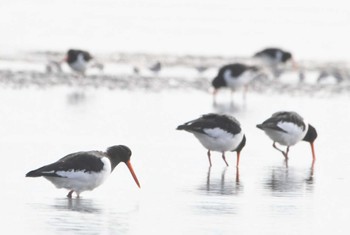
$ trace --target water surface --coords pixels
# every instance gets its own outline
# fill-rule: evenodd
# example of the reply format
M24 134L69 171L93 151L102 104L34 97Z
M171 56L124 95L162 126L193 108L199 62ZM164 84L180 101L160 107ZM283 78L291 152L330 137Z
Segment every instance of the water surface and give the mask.
M349 170L350 164L346 133L350 131L347 118L350 114L348 107L349 97L345 95L333 95L313 98L309 93L304 95L249 93L245 107L237 94L235 105L231 108L224 92L220 98L220 104L216 107L212 106L210 93L193 90L166 90L155 92L140 90L129 91L58 86L42 89L33 87L18 89L0 88L0 104L2 175L0 179L2 190L0 203L2 224L1 230L17 234L62 234L66 233L85 234L250 234L347 234L350 230L347 224L349 216ZM24 178L25 173L42 165L53 162L69 153L82 150L103 150L114 144L126 144L134 151L131 160L141 184L141 190L137 187L125 166L119 165L107 181L94 191L82 193L81 198L66 199L66 190L59 190L42 178ZM230 166L226 167L218 152L212 155L213 167L209 168L205 150L191 134L175 130L177 125L209 112L223 112L230 113L240 120L247 137L247 144L241 155L241 165L238 171L235 167L235 153L228 153L227 158ZM272 148L272 142L255 126L277 110L296 110L318 129L319 136L315 143L317 160L313 169L311 163L311 151L308 143L301 143L291 148L289 165L287 168L280 153Z

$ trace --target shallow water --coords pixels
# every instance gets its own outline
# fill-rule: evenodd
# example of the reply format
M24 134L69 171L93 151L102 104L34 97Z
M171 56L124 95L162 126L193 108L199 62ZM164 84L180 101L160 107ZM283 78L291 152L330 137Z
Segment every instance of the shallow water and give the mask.
M350 230L348 223L350 203L349 176L350 161L346 135L350 130L347 119L349 115L348 106L349 99L347 95L317 97L307 94L303 95L250 93L244 106L240 94L235 95L236 102L232 108L228 103L229 93L220 93L218 106L213 108L210 94L192 89L151 92L144 90L125 91L117 90L57 86L43 89L35 88L11 89L1 87L0 96L1 147L2 165L2 193L0 202L2 223L1 230L17 234L61 234L65 233L88 234L279 234L348 234ZM66 199L66 190L58 190L43 178L24 178L25 173L42 165L53 162L69 153L82 150L102 150L114 144L127 144L133 151L132 162L142 188L137 187L125 166L119 165L110 177L103 185L91 192L84 192L80 198ZM226 167L218 153L212 153L213 168L209 169L205 150L191 134L175 130L176 126L207 112L224 112L233 114L240 121L247 136L247 144L242 152L239 172L235 167L235 154L228 154L227 158L230 166ZM272 142L255 125L279 110L296 110L318 129L319 136L315 143L317 160L312 170L311 165L311 152L308 143L301 143L291 148L289 164L286 168L282 155L272 148Z

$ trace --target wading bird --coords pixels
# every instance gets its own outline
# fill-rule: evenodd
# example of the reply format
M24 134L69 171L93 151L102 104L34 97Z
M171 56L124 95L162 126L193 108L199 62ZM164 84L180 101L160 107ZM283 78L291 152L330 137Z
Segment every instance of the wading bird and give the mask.
M212 86L214 87L213 98L213 104L216 105L216 95L218 90L222 88L227 88L231 89L231 104L232 102L232 92L244 86L243 96L243 100L247 99L246 98L246 94L249 83L258 76L260 75L259 69L255 66L251 66L239 63L235 63L233 64L229 64L224 66L220 68L216 77L212 81Z
M69 190L67 197L71 199L73 191L77 194L77 198L84 191L92 190L102 184L120 162L124 162L129 169L138 187L141 187L130 162L131 151L127 146L121 145L116 145L108 148L106 152L98 151L89 151L72 153L60 159L56 162L49 164L27 173L25 177L38 177L42 176L51 182L58 188L64 188Z
M246 137L242 131L240 124L234 117L227 115L223 115L211 113L204 115L197 119L190 121L178 126L176 130L184 130L189 132L193 134L208 151L207 154L210 166L212 166L211 157L211 151L216 151L222 153L222 157L228 167L228 165L225 156L225 152L230 151L237 151L237 157L236 166L239 167L240 153L245 145L246 141Z
M294 145L300 141L305 141L310 143L311 147L313 162L314 162L316 158L314 148L314 142L317 137L317 133L315 128L311 125L305 122L301 116L295 112L290 112L282 111L275 113L261 124L258 124L257 127L265 132L268 137L273 140L273 147L282 153L286 160L288 160L288 154L290 146ZM287 146L286 151L281 150L276 146L276 142L282 145Z
M267 67L271 70L271 72L275 78L277 78L282 74L284 70L284 66L289 63L291 63L292 68L295 69L298 67L294 59L292 54L289 52L279 48L267 48L263 50L256 53L255 53L253 57L258 59Z

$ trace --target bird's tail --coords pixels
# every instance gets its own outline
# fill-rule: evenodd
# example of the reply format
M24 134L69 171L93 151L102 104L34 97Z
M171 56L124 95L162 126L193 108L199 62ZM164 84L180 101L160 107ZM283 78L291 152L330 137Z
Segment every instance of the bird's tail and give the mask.
M41 171L35 170L29 172L24 176L29 177L38 177L42 176L42 175Z
M184 124L183 125L179 125L176 129L177 130L187 130L188 129L188 125Z
M262 124L258 124L257 126L256 124L256 127L263 130L263 125Z

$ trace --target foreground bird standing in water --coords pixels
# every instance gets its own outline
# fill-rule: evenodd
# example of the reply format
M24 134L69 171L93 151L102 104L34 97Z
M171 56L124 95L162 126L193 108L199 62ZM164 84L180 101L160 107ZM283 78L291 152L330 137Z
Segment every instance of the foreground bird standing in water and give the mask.
M25 177L38 177L42 176L51 182L58 188L64 188L70 190L67 197L71 198L74 191L79 198L80 193L84 191L92 190L102 184L120 162L124 162L129 169L138 187L141 187L130 162L131 151L127 146L121 145L117 145L108 148L106 152L98 151L94 151L78 152L70 154L60 159L56 162L49 164L27 173Z
M178 126L176 130L184 130L189 132L193 134L208 151L207 154L210 166L212 166L211 157L210 151L216 151L222 153L222 157L228 167L228 165L225 156L226 151L237 151L237 159L236 166L239 167L240 153L245 145L246 141L246 137L242 131L240 124L234 117L227 115L223 115L211 113L204 115L197 119L190 121Z
M312 153L313 163L316 159L314 148L314 142L317 137L317 132L315 128L310 124L306 123L303 119L298 113L294 112L281 111L275 113L261 124L258 124L257 127L265 132L273 141L273 147L282 153L286 160L288 160L288 154L290 146L294 145L300 141L305 141L310 143ZM287 146L286 151L281 150L276 146L276 142L282 145Z

